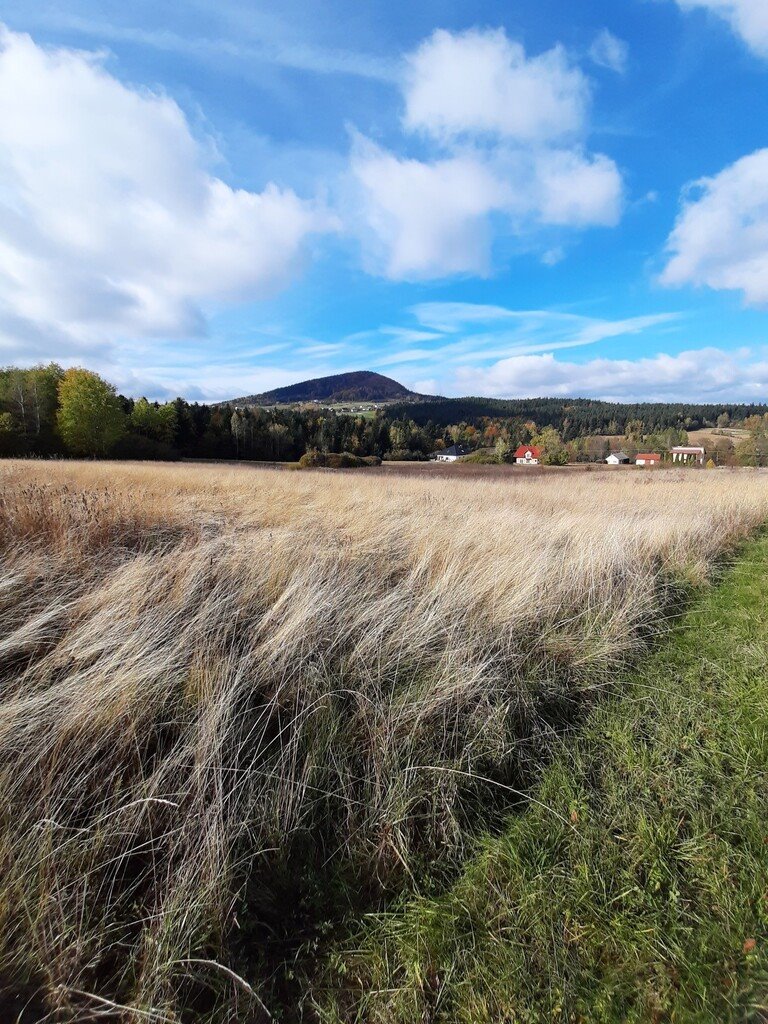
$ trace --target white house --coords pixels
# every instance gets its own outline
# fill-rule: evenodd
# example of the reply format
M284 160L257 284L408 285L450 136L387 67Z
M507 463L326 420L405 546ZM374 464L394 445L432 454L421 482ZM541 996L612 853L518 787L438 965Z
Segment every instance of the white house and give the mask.
M539 465L541 457L541 448L531 445L522 445L515 451L515 463L522 465Z
M703 466L705 459L705 448L698 446L675 446L670 449L672 456L672 461L693 464L697 463Z
M465 445L457 444L443 450L439 450L432 453L432 457L435 461L452 462L456 461L460 458L465 456L471 454L471 449Z
M608 465L616 465L629 463L629 457L622 451L610 453L605 460Z

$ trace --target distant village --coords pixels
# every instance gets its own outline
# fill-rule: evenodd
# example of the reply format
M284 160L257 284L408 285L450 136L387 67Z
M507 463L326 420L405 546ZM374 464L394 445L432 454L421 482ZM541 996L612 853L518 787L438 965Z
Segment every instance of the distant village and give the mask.
M616 466L633 464L640 467L660 466L662 462L683 465L704 465L706 458L705 448L698 446L680 445L671 447L666 453L656 452L640 452L631 457L621 450L610 453L604 460L607 465ZM512 461L515 465L536 466L541 465L544 452L542 447L531 444L520 446L515 450ZM430 460L437 462L455 462L474 454L467 445L456 444L451 447L433 452Z

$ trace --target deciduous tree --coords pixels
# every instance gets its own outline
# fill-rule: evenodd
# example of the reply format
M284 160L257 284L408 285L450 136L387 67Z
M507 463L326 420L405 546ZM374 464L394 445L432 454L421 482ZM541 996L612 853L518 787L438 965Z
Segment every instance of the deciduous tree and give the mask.
M106 456L125 431L125 415L115 388L93 372L78 368L65 371L58 388L59 409L58 414L58 427L67 449L73 454L95 457Z

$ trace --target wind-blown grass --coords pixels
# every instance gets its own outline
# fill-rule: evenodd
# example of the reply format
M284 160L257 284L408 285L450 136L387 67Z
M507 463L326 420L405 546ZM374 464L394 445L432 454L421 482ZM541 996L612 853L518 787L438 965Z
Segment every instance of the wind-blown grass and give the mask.
M328 1005L322 1020L384 1024L498 1024L560 1020L596 1024L641 1024L664 1021L686 1024L758 1024L768 1019L768 867L766 823L768 800L768 536L750 544L730 573L683 618L671 639L625 680L624 689L596 708L583 728L563 741L542 777L525 812L513 818L501 834L485 837L455 883L440 895L422 895L367 921L365 929L329 958L338 971L318 987Z
M688 587L705 581L713 561L768 518L768 479L757 473L676 473L507 476L499 480L408 479L373 470L358 474L62 463L5 463L0 469L0 694L0 975L7 986L29 985L66 1020L116 1003L128 1020L222 1019L266 1013L275 958L283 957L280 914L290 898L314 900L325 879L347 871L372 903L426 869L439 878L456 864L475 826L497 819L532 781L551 737L647 638L648 628Z

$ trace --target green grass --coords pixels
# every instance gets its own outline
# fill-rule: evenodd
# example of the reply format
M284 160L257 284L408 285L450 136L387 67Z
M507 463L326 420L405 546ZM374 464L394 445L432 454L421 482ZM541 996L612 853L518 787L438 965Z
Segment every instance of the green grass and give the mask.
M323 1020L459 1024L565 1021L599 1024L648 1021L696 1024L768 1021L768 556L768 537L751 542L728 573L681 619L672 635L570 736L564 738L533 799L501 835L486 838L457 881L443 895L417 897L383 915L369 918L353 949L337 949L327 974Z

